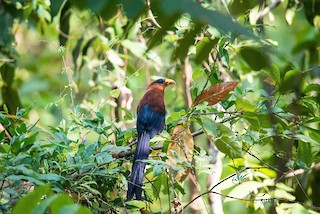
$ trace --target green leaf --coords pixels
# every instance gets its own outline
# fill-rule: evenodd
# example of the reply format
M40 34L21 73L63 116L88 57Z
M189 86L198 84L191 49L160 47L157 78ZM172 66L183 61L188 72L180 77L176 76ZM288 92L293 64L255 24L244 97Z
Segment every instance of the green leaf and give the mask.
M120 89L114 89L110 91L109 94L110 96L117 99L120 95L121 92Z
M285 16L286 22L290 25L292 25L293 19L295 17L296 9L294 8L289 8L291 9L287 9L285 12Z
M128 48L131 52L133 54L137 57L140 58L144 58L144 55L147 49L147 48L143 43L135 42L128 40L123 40L121 44L126 48Z
M284 93L290 91L300 91L302 83L307 73L294 70L290 70L286 72L283 80L280 85L279 89L281 93Z
M0 123L4 125L4 126L8 126L7 127L11 125L11 123L9 119L5 117L6 116L0 113Z
M50 205L51 211L52 214L59 214L61 213L60 210L63 206L68 205L73 205L74 203L73 201L67 194L63 193L64 194L59 194L59 196L52 201ZM64 212L67 213L69 212Z
M11 147L9 146L11 145L6 144L2 144L0 147L0 153L8 153L9 152Z
M308 132L310 137L316 142L318 142L319 145L320 142L320 135L319 130L313 129L308 127Z
M59 195L57 194L55 195L49 196L49 197L41 201L38 206L35 207L30 214L38 214L42 213L41 214L46 212L51 202L56 199Z
M71 205L66 205L61 208L58 213L61 214L66 214L64 213L73 214L91 214L91 211L86 207L75 204Z
M236 107L238 111L245 111L252 112L256 111L256 107L254 106L249 102L240 97L239 96L236 100Z
M20 181L25 180L23 181L28 181L36 185L42 186L45 184L41 181L40 181L37 179L30 176L20 175L8 175L10 176L6 177L7 180L14 181Z
M240 55L253 70L258 71L269 66L269 60L266 54L259 49L258 48L250 47L242 47L240 50Z
M42 197L49 193L51 191L49 186L40 186L42 187L38 187L32 192L18 201L16 205L13 210L13 214L29 213L37 206L40 201Z
M305 89L304 92L305 93L307 93L315 91L319 93L320 91L320 84L308 84Z
M127 201L126 204L126 208L129 209L136 209L140 210L142 208L146 207L146 203L142 201L134 200L130 200L132 201Z
M37 179L38 179L46 181L60 181L65 179L64 177L56 174L52 174L50 173L48 174L39 174L37 175Z
M257 131L263 128L270 128L271 126L270 118L268 114L265 112L244 112L243 114L238 117L240 117L245 119L250 125L250 129L253 131Z
M158 198L160 195L161 188L164 183L166 182L166 178L164 174L159 174L161 175L157 176L153 183L153 194L155 198Z
M283 108L285 112L289 112L293 114L294 115L308 116L312 116L313 118L314 114L314 113L312 109L307 108L307 107L296 102L297 103L293 103Z
M312 154L311 147L310 143L306 142L298 141L298 147L297 154L298 160L306 164L307 167L310 167L312 163Z
M209 54L216 45L218 41L217 39L213 40L207 37L205 37L197 43L196 48L196 62L199 63L200 63L208 59L208 56Z
M302 134L296 134L293 136L297 139L302 141L306 143L313 143L319 145L320 143L320 142L318 142L314 140L310 137L306 135Z
M3 104L3 109L6 114L9 114L9 112L8 108L6 104Z
M264 187L264 185L262 182L252 181L248 181L246 182L242 182L238 185L235 186L235 187L227 194L236 198L245 198L253 192L255 192L259 189ZM232 201L235 199L227 198L223 201L227 202Z
M207 117L201 115L200 120L200 124L203 128L206 134L212 137L212 139L219 150L224 153L228 156L233 159L242 157L242 147L241 142L237 140L234 133L228 128L222 124L218 123Z
M244 1L240 0L235 0L231 2L229 6L229 11L230 9L231 14L238 16L242 14L245 14L249 12L249 10L258 5L259 5L259 0L248 0Z
M54 0L56 1L51 1L50 8L50 13L52 17L54 17L58 14L60 10L62 5L63 5L64 1L65 0Z
M308 214L318 214L318 212L316 212L310 209L305 208L304 206L298 203L280 203L280 204L276 206L276 213L291 213Z
M94 143L93 143L89 145L84 151L81 157L82 157L83 160L85 160L90 157L93 156L96 148L96 144Z
M11 140L10 142L11 148L12 153L17 154L19 151L21 147L22 141L25 136L23 135L18 136L14 135Z
M3 141L5 137L5 130L3 130L2 132L1 130L0 137L0 142L4 142Z
M144 1L140 0L123 0L119 1L123 4L123 9L125 13L130 20L131 18L133 22L138 18L145 9L145 5Z
M96 115L99 119L101 124L102 123L104 122L104 118L103 114L99 112L95 112Z
M185 0L154 0L150 2L151 8L158 13L158 19L162 15L167 16L165 17L171 16L174 14L179 14L188 13L194 23L199 23L205 25L210 25L220 30L225 33L231 32L235 34L241 34L247 37L255 40L259 40L259 38L253 34L250 30L236 23L229 17L223 14L216 10L210 10L205 8L200 4L193 1Z
M296 198L295 196L289 193L288 192L288 191L281 189L276 188L274 191L274 197L277 198L286 199L290 201L294 201Z
M176 46L175 51L176 57L182 60L185 58L188 52L190 46L194 43L196 36L200 30L201 30L202 26L201 24L195 24L195 27L190 30L186 31L182 39L178 40L178 45Z
M99 190L93 188L88 184L81 184L82 188L83 187L88 191L95 195L99 195L97 196L102 197L102 195L99 191Z
M193 80L197 78L202 77L203 73L204 72L200 69L197 70L192 73L192 78Z

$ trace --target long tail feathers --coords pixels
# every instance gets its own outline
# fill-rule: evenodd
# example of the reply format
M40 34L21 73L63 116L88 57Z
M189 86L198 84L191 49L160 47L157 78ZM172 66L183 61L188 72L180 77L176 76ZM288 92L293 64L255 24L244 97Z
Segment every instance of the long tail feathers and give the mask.
M148 133L144 132L139 138L137 144L137 146L135 151L134 158L131 175L130 177L130 181L128 185L127 198L128 200L132 199L135 194L137 200L141 200L142 198L142 186L146 164L145 162L139 161L148 159L150 143L150 136Z

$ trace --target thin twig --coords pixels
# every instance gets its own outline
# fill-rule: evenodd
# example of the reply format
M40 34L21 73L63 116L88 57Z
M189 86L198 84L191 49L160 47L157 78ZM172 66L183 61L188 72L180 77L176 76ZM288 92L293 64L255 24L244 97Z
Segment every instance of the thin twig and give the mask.
M158 22L156 20L152 12L150 5L150 0L146 0L148 10L148 14L150 19L156 27L160 29L162 28Z
M294 177L298 175L302 174L306 172L306 170L300 169L296 169L298 170L291 171L287 173L282 175L279 179L279 181L283 181L284 179ZM315 163L317 164L313 164L308 170L309 171L316 170L320 168L320 163Z
M245 168L241 170L236 172L237 173L234 173L223 179L214 185L207 191L199 195L186 204L183 208L179 213L180 213L185 209L192 203L196 200L204 195L211 193L212 193L212 190L224 182L235 176L238 176L238 174L243 172L249 169L254 169L256 170L264 168L269 168L267 167L245 167Z
M230 114L228 115L236 114L240 114L240 115L244 113L245 112L234 111L230 112L226 111L221 111L219 112L210 112L202 113L198 113L198 115L211 115L226 114Z
M251 156L255 158L255 159L259 161L263 164L269 168L281 173L284 173L273 166L270 165L264 161L259 158L248 150L245 150L246 152L247 153Z
M261 11L259 12L258 13L256 17L256 20L258 20L265 16L267 14L274 8L278 6L278 5L284 1L285 0L277 0L273 2L268 6L266 7Z
M5 134L11 142L12 138L8 131L6 129L2 124L1 122L0 124L0 132L5 131ZM2 145L4 142L1 143L1 144Z
M22 121L29 124L34 125L34 123L28 119L22 117L18 117L15 115L8 114L4 114L5 117L11 119L15 119L21 121ZM36 123L35 127L36 127L49 134L53 136L51 132L42 126L37 123L39 120Z

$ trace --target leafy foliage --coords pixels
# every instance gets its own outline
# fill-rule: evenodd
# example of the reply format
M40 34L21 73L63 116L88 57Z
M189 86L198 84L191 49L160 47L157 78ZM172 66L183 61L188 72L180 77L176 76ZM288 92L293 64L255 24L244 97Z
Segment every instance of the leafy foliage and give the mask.
M0 209L2 213L47 213L111 213L140 211L154 213L192 211L196 198L202 198L206 202L206 195L219 195L224 198L223 205L225 212L245 210L251 213L275 210L280 213L297 211L308 212L319 209L319 125L319 18L318 1L223 1L158 0L112 1L19 1L7 0L0 2L0 59L2 106L0 117L0 158L1 202ZM133 109L153 75L174 78L178 84L166 94L167 113L167 130L152 140L152 152L148 164L144 186L146 201L125 201L125 196L136 135L134 127L135 114ZM206 187L204 183L219 170L223 172L214 183ZM196 185L196 197L191 193L183 181L190 181ZM214 156L212 152L215 148L219 150L218 155ZM219 158L222 166L215 164Z

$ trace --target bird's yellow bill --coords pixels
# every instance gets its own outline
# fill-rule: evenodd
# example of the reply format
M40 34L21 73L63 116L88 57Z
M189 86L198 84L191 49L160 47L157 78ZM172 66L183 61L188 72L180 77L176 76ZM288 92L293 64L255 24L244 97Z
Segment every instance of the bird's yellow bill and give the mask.
M175 84L176 82L174 80L170 79L166 79L165 81L166 85Z

